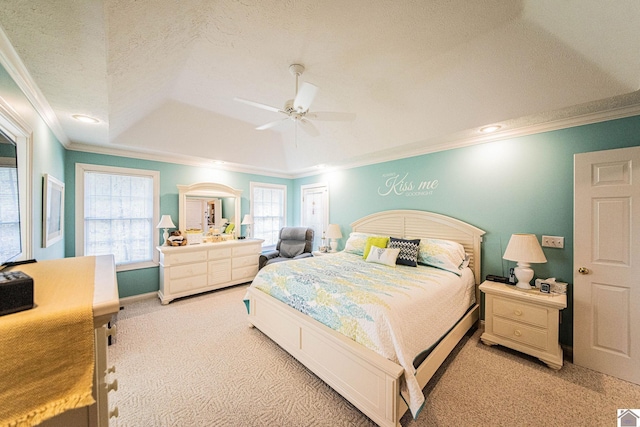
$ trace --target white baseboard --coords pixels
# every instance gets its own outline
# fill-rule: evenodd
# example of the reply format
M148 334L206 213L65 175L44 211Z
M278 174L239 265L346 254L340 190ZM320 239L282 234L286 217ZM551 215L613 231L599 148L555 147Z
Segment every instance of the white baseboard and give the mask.
M148 293L131 296L130 297L120 298L120 305L121 307L138 301L143 300L154 298L157 298L157 291L153 291L155 292L150 292Z

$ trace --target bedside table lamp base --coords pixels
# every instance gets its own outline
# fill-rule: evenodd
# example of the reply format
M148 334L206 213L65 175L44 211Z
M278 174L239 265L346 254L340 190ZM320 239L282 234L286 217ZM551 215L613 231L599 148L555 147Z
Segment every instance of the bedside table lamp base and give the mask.
M532 289L530 282L533 278L534 272L529 263L522 262L518 262L514 270L515 275L518 280L515 287L522 289Z

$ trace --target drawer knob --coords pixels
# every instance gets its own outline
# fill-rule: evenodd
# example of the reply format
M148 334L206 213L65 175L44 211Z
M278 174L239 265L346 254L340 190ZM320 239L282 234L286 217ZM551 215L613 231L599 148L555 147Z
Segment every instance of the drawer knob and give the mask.
M111 411L109 413L109 418L117 418L119 415L119 411L118 407L116 407Z
M109 384L106 385L106 388L107 392L113 391L117 391L118 389L118 381L116 378L114 381Z
M517 316L521 316L523 314L521 310L520 309L516 309L515 311L514 309L514 314Z
M515 330L514 333L515 336L520 337L522 335L520 331L519 330Z

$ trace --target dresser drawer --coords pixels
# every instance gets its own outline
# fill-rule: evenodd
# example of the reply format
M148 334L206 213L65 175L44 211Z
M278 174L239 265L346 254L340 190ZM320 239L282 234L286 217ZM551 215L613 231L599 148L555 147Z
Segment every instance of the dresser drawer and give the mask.
M170 286L170 292L176 294L181 292L203 288L207 286L207 277L206 270L204 275L188 277L171 281Z
M219 259L230 258L232 252L231 248L226 247L228 248L220 248L210 249L208 252L208 259L211 260L215 260Z
M259 254L261 250L261 246L257 244L253 244L249 245L245 245L232 248L232 253L233 257L236 257L250 255L254 254L257 255Z
M231 259L224 259L222 260L210 261L208 264L208 279L209 285L214 285L223 283L231 281Z
M192 263L202 261L206 261L207 252L201 251L195 251L191 252L177 253L165 255L165 266L169 266L179 264Z
M519 323L496 317L493 317L493 334L534 347L543 350L547 350L547 331L543 329L539 329Z
M234 281L236 280L247 279L247 281L252 280L256 275L258 271L258 266L257 265L253 266L237 268L232 269L232 280Z
M256 255L248 255L250 256L234 257L232 260L232 266L234 269L243 267L256 266L258 265L259 261L259 257Z
M546 328L547 326L548 314L547 309L519 302L498 297L493 297L493 314L499 316L519 321Z
M207 262L196 263L183 265L173 266L169 268L170 271L169 276L171 280L178 279L191 276L203 275L207 274Z

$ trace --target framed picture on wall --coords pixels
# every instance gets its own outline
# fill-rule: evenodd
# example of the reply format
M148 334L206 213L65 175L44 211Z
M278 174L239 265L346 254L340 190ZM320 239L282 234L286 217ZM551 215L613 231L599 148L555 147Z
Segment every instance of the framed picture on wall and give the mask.
M48 174L45 174L43 188L43 247L48 247L63 239L64 225L64 183Z

